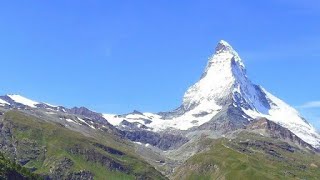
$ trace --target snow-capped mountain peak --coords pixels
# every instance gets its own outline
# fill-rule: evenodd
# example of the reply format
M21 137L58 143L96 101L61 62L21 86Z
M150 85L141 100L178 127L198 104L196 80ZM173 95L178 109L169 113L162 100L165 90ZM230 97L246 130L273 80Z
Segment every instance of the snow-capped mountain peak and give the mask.
M210 58L206 68L199 81L197 82L187 90L183 98L182 106L174 111L166 113L161 113L162 117L150 118L146 116L137 118L133 118L113 116L109 116L105 115L106 119L111 119L115 122L121 121L114 125L118 125L123 121L141 123L147 127L156 131L171 128L185 130L212 122L215 127L225 128L229 125L231 129L244 128L249 122L262 117L266 118L288 129L304 141L316 148L320 148L320 136L312 126L303 119L295 109L291 107L281 100L277 98L260 86L253 84L247 76L245 67L243 62L238 54L230 44L222 40L217 45L213 54ZM142 119L147 119L149 123L143 123ZM221 119L221 113L225 113L224 119ZM233 114L234 110L238 113Z
M218 44L213 55L209 59L207 66L199 81L194 85L189 88L185 94L183 100L183 105L186 111L192 109L201 102L205 101L209 101L213 102L226 97L232 92L236 85L249 83L247 78L246 73L245 67L242 61L237 52L233 49L231 45L225 41L221 40Z

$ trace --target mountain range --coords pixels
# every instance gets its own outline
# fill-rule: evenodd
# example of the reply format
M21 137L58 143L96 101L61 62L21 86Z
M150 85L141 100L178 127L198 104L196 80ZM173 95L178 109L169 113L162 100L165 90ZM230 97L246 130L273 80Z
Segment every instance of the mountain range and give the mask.
M68 108L35 101L19 95L12 94L0 96L0 149L6 158L28 169L33 173L47 179L106 179L161 179L320 179L320 137L315 128L292 107L270 93L261 86L253 84L248 77L245 66L238 53L225 41L221 40L216 47L199 81L190 87L184 95L180 106L173 110L165 112L153 113L134 111L130 113L119 115L95 112L83 107Z

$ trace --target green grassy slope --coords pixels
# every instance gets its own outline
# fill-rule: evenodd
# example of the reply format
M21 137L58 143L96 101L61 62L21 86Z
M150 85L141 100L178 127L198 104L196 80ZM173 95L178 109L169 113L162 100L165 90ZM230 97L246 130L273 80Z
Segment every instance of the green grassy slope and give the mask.
M65 178L70 179L75 179L78 177L85 177L89 178L94 176L94 179L152 179L166 179L162 175L147 163L130 153L128 148L124 142L116 142L112 136L107 134L97 134L101 140L93 137L88 137L76 132L71 131L61 125L49 122L15 111L5 113L4 117L2 131L6 131L6 140L12 143L8 147L13 146L16 153L6 151L5 153L15 159L26 167L35 170L34 173L44 175L48 175L52 178L57 179Z
M196 155L190 158L184 165L177 169L173 179L195 179L199 180L214 179L230 179L234 180L241 179L251 180L278 179L320 179L320 156L311 152L299 150L298 148L283 142L250 133L241 133L237 139L230 141L226 139L212 140L212 144L210 150Z

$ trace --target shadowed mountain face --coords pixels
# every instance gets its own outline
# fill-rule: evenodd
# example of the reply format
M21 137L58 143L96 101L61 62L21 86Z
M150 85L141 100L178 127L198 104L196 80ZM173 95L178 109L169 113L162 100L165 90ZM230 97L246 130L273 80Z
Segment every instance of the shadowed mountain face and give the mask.
M7 157L36 174L49 179L103 179L107 177L114 179L229 179L236 177L247 179L255 179L265 177L265 179L319 178L319 168L320 136L316 131L296 110L261 87L251 82L247 76L245 66L238 53L226 41L220 41L209 61L199 81L190 87L183 96L182 103L178 108L172 111L157 113L144 113L137 111L123 115L105 114L94 112L84 107L67 108L34 101L18 95L10 95L0 96L0 149Z

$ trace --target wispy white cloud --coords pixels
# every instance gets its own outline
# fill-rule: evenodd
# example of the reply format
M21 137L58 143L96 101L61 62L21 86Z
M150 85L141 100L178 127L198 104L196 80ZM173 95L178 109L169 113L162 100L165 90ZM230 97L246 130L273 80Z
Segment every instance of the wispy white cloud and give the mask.
M320 108L320 101L310 101L312 102L307 102L297 107L300 108L304 109L315 108Z

